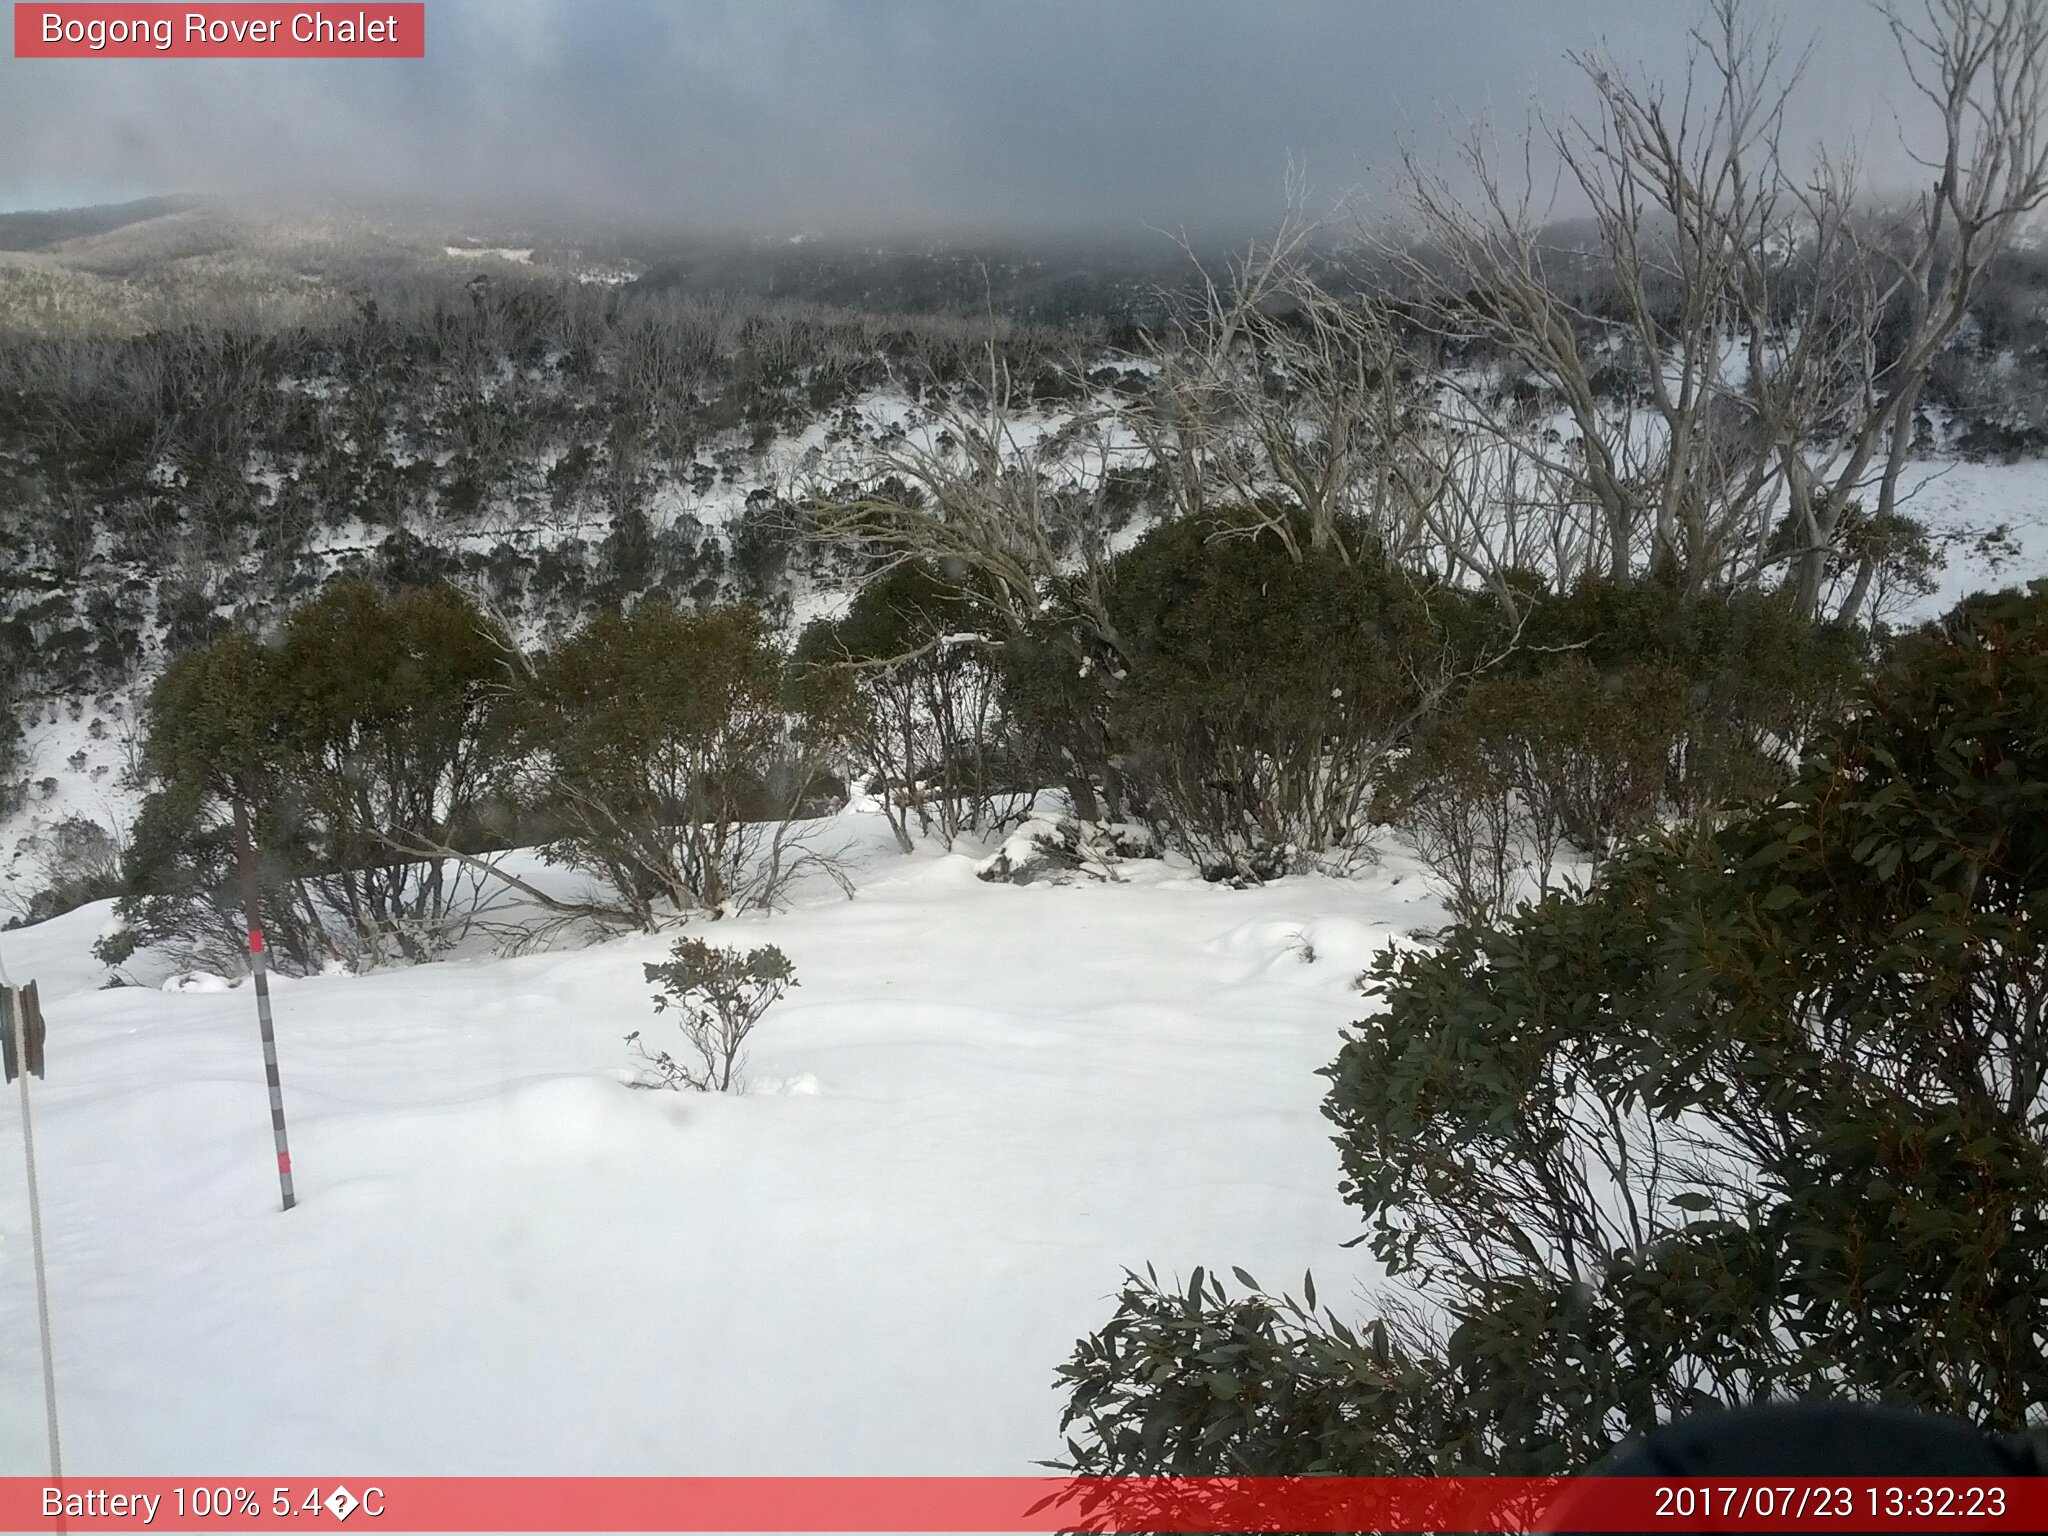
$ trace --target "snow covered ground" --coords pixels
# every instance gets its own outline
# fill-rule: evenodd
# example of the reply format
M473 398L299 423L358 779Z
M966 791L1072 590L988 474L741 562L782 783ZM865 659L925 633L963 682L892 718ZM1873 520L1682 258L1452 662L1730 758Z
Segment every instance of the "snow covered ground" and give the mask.
M1414 868L1395 857L1351 880L1299 877L1247 892L1208 885L1171 863L1132 864L1129 884L1023 888L979 882L967 855L889 853L877 818L848 815L860 889L851 901L824 883L786 912L701 927L720 943L782 945L802 982L764 1021L743 1097L630 1089L629 1030L663 1035L640 970L667 942L643 936L576 950L279 983L277 1029L301 1206L280 1214L250 990L111 988L88 948L108 918L103 905L0 937L13 977L40 981L50 1026L48 1082L34 1083L67 1471L80 1473L675 1474L1023 1473L1059 1450L1053 1372L1078 1336L1106 1320L1124 1265L1241 1264L1270 1284L1293 1286L1311 1265L1334 1303L1369 1273L1355 1250L1315 1075L1361 1007L1352 980L1389 936L1442 920ZM45 1453L15 1100L0 1101L0 1474L37 1473Z
M2048 577L2048 460L2030 459L2008 464L1943 459L1917 462L1908 471L1903 509L1927 525L1943 560L1933 592L1908 604L1894 619L1900 623L1939 616L1966 595Z

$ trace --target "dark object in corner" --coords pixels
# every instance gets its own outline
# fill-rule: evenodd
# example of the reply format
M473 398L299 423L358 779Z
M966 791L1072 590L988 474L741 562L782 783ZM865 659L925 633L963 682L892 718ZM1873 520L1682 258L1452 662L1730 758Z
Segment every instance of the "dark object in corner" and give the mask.
M1958 1420L1904 1409L1818 1402L1708 1411L1679 1419L1622 1445L1587 1473L1597 1477L1864 1477L2007 1478L2048 1474L2048 1455L2039 1437L1990 1434ZM1551 1515L1549 1530L1570 1532L1572 1501L1568 1496Z

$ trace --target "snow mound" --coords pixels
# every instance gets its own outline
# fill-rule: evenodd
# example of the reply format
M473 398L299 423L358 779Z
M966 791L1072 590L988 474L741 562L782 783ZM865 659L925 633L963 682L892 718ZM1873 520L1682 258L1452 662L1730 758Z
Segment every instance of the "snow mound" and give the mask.
M997 853L975 866L980 880L1018 885L1069 883L1076 879L1119 881L1118 865L1127 860L1159 858L1160 849L1150 830L1134 824L1082 822L1070 817L1032 818L1010 835Z
M810 1073L801 1073L785 1079L777 1078L754 1079L747 1083L748 1092L761 1095L814 1097L822 1095L823 1089L817 1077Z
M235 984L231 979L214 973L196 970L188 970L167 977L161 984L161 991L173 993L220 993L232 990Z

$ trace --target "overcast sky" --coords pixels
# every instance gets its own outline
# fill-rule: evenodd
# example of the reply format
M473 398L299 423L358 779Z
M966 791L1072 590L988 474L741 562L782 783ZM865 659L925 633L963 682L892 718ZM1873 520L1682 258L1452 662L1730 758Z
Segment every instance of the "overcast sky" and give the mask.
M1560 107L1579 99L1566 50L1600 45L1657 73L1677 70L1696 9L1677 0L430 0L424 61L25 60L0 58L0 209L70 205L165 192L375 194L522 211L554 209L774 232L954 231L1140 233L1146 226L1209 229L1263 222L1274 210L1289 154L1303 158L1319 192L1379 184L1404 133L1430 153L1475 117L1519 124L1532 101ZM1808 128L1884 140L1891 84L1882 32L1852 0L1747 0L1759 14L1780 16L1789 40L1823 45L1807 96Z

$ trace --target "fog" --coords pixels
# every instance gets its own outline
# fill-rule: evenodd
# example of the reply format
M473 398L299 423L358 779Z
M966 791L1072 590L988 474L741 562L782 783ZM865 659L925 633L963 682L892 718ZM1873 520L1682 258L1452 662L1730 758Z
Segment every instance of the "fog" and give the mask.
M1272 218L1290 156L1304 164L1319 194L1382 189L1404 137L1430 158L1478 119L1516 129L1534 104L1567 111L1584 98L1567 50L1601 46L1656 75L1676 75L1697 10L1685 4L1613 0L747 0L431 0L422 61L0 60L0 209L64 206L177 191L268 199L391 200L519 217L556 215L751 233L1137 235L1150 228L1228 233ZM1858 5L1746 6L1815 51L1796 129L1854 138L1878 165L1896 157L1888 111L1900 81L1880 22Z

